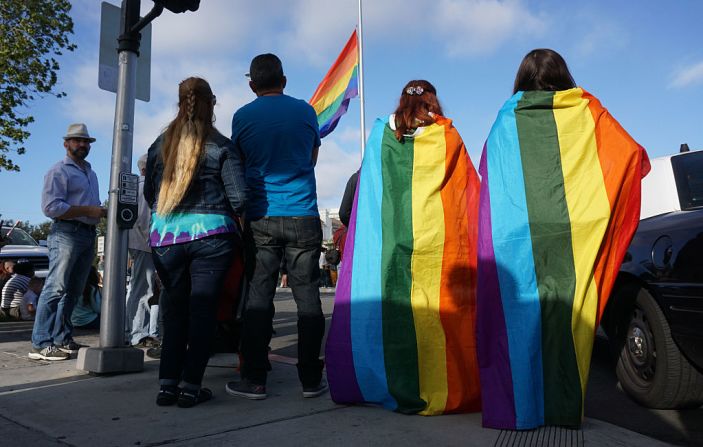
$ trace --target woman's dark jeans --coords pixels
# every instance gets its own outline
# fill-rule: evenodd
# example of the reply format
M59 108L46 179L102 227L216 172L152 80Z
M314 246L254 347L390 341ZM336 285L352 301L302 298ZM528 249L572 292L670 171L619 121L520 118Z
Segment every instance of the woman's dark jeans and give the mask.
M250 284L245 311L242 338L242 376L257 384L266 384L268 362L267 357L269 344L271 339L272 311L281 259L285 252L288 282L297 305L298 321L298 376L304 387L316 386L321 381L323 364L319 357L325 326L319 291L319 261L322 238L320 218L316 216L297 217L266 217L250 222L245 233L245 246L247 255L245 270Z
M183 381L185 388L199 388L209 359L211 345L215 334L217 303L225 275L229 269L237 240L233 234L224 234L180 244L152 248L152 256L165 292L160 299L164 327L159 377L162 385L176 385Z

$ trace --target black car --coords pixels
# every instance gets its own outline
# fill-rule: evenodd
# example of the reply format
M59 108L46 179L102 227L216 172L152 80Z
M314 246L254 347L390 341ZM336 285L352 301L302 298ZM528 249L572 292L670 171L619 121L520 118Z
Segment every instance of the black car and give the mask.
M636 233L626 254L602 321L616 360L616 373L623 389L636 401L648 407L664 409L697 407L703 404L703 151L694 151L652 160L652 170L642 183L642 217Z

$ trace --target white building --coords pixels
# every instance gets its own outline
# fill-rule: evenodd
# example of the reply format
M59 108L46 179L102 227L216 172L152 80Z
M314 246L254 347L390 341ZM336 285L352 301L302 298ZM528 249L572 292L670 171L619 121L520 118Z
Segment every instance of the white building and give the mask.
M332 240L333 234L335 230L341 226L341 222L339 218L339 208L320 208L318 209L322 225L323 237L323 241L328 242Z

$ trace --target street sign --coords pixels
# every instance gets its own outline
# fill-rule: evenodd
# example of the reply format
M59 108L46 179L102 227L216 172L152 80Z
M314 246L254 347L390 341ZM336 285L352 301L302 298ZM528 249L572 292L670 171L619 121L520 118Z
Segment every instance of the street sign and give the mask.
M101 19L100 38L98 84L100 89L116 93L118 82L118 63L117 40L120 33L121 8L102 1L101 10ZM150 76L151 54L151 26L149 23L141 32L141 40L139 56L137 62L136 99L148 102L150 98Z

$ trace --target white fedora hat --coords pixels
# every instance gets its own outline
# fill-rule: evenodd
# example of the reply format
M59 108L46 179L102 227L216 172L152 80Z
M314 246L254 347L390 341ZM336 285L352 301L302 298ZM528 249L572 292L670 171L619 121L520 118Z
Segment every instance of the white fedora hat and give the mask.
M87 127L84 123L75 123L68 126L67 134L62 139L67 140L73 138L86 139L93 143L97 139L90 137Z

